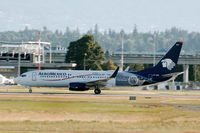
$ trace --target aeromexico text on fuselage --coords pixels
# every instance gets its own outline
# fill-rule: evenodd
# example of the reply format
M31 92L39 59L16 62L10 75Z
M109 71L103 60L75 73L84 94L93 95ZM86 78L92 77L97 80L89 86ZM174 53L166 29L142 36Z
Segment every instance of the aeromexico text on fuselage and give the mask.
M86 80L92 79L107 78L111 76L111 74L109 73L105 73L93 72L91 70L91 73L86 72L88 73L84 74L84 71L78 71L78 73L74 74L72 73L74 72L44 72L40 71L39 70L38 75L41 78L45 78L42 80L49 81L54 81L65 80L75 78L79 78L88 79ZM52 79L49 79L50 78Z

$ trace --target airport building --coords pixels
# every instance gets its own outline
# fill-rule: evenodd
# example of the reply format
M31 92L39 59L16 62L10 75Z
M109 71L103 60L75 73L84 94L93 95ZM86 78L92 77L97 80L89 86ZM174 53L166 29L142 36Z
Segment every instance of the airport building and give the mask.
M58 47L51 47L51 43L47 42L28 42L16 43L0 42L0 73L5 76L9 78L11 77L15 77L22 73L29 71L36 70L38 69L38 64L40 64L42 70L43 69L61 69L63 70L72 69L77 65L74 63L65 63L66 48Z

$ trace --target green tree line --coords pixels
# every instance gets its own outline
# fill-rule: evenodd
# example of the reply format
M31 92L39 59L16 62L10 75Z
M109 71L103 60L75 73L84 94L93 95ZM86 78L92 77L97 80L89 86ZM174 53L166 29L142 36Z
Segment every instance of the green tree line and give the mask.
M183 41L184 43L183 49L186 53L191 52L199 52L200 54L200 33L196 32L189 32L186 30L179 29L174 27L170 29L161 32L157 31L153 32L139 32L136 26L131 30L133 31L129 33L123 32L124 51L127 52L153 52L154 50L154 46L156 43L156 51L162 51L168 49L173 44L177 41ZM42 29L41 34L42 41L47 41L51 42L54 46L59 45L67 48L69 46L70 42L78 40L81 37L86 34L90 34L94 35L94 38L96 42L97 42L103 47L104 51L109 51L109 53L112 53L118 50L120 50L121 46L121 31L118 32L114 30L110 29L103 31L105 32L101 32L100 33L99 28L96 24L94 28L89 30L85 33L80 33L79 29L78 28L74 30L73 30L68 27L63 31L59 31L59 30L54 31L48 30L46 26ZM16 42L27 41L36 41L38 37L38 30L25 28L24 30L20 31L10 31L0 32L0 41Z
M94 25L96 26L85 33L81 33L78 28L73 30L68 27L63 31L55 30L57 31L52 31L45 27L40 31L41 35L42 41L46 41L51 42L53 46L62 46L68 48L71 42L78 41L83 35L90 34L94 36L93 41L98 43L98 45L102 47L104 52L109 51L109 54L121 49L121 37L123 32L124 52L154 52L154 44L156 47L156 51L161 51L169 49L176 41L183 41L184 43L182 52L183 51L188 54L189 53L200 53L200 32L190 32L174 27L170 29L164 31L144 32L139 32L136 25L131 32L127 33L122 30L117 32L117 31L110 29L100 32L98 25ZM38 37L38 30L34 29L28 29L27 26L24 30L18 31L10 31L0 32L0 41L11 42L33 41L37 41ZM194 68L190 67L191 74L189 79L194 80L194 78L199 81L200 77L200 65L196 65ZM130 66L130 70L140 70L147 67L146 65L140 64L134 65L134 64ZM106 64L101 63L101 68L95 65L91 68L100 69L108 69L110 68L105 68ZM111 61L106 63L114 65ZM181 71L181 68L178 69ZM195 73L192 72L195 70Z

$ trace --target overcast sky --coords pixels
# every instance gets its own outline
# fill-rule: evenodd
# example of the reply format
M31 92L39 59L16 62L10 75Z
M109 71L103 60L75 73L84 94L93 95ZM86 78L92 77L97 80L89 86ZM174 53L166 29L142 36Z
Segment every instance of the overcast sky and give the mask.
M87 31L88 29L93 28L95 24L98 24L101 31L106 30L110 28L118 31L121 29L125 29L126 32L131 32L135 23L140 31L145 32L157 30L162 31L170 28L174 26L183 29L191 31L196 31L200 32L200 0L0 0L0 31L16 30L23 30L25 26L35 29L42 29L43 26L47 26L47 28L53 30L58 29L64 31L67 26L73 29L79 28L83 32Z

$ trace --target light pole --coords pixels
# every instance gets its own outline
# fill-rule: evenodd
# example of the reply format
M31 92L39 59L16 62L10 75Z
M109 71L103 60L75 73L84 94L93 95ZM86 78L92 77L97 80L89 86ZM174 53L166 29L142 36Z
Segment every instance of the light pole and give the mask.
M51 43L49 46L50 52L50 56L49 54L50 57L50 61L49 62L51 65L52 61L52 52Z
M41 42L40 38L41 40L40 36L40 32L38 32L38 70L41 70L41 63L40 59L41 61L40 50L41 49L40 46L41 48L40 40Z
M156 62L156 43L157 33L154 33L154 37L153 35L154 39L154 51L153 62L153 66L155 66Z
M123 59L124 54L123 56L124 52L124 46L123 39L124 31L122 29L120 33L121 35L121 71L123 71L124 57Z
M87 55L87 53L84 53L84 71L85 69L85 59Z
M19 51L18 56L18 76L20 76L21 70L20 71L21 67L21 45L19 43L18 47ZM23 45L23 40L22 42L22 47Z

